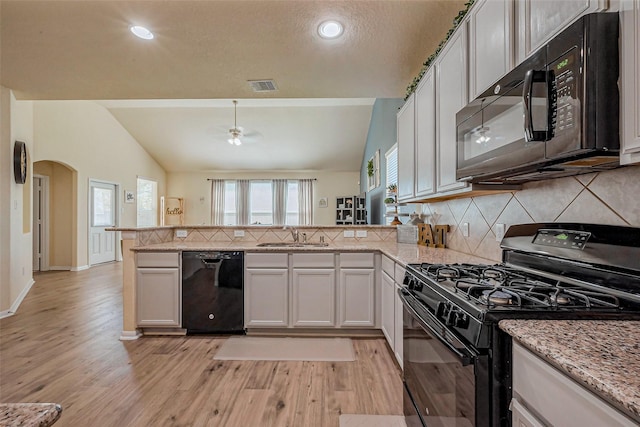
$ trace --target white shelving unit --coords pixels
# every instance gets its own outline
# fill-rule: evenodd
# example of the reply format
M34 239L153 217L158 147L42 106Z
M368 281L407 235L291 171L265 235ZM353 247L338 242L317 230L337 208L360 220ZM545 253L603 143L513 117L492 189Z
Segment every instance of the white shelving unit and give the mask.
M387 198L385 201L389 198L391 198L395 201L391 203L385 203L387 210L384 217L394 217L390 225L398 225L403 223L399 218L401 216L409 216L409 213L402 213L398 211L398 206L405 206L407 203L398 203L398 197L397 192L387 192Z

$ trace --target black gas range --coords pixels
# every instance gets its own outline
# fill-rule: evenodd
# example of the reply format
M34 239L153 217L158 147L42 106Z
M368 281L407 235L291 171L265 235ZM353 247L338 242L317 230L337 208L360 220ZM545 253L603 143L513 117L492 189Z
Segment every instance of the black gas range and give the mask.
M640 319L640 228L585 224L542 223L511 226L502 241L503 259L501 264L411 264L407 266L403 289L399 292L404 305L404 354L405 412L408 426L458 425L507 427L511 425L508 407L511 397L511 338L497 327L501 319Z

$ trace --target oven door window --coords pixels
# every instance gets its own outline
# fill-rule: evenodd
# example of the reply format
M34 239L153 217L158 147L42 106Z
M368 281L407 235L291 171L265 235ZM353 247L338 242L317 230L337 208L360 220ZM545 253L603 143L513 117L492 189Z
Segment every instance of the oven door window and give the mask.
M475 385L474 364L460 358L446 345L405 310L404 345L404 373L406 385L417 409L426 426L436 426L445 425L470 427L475 425Z

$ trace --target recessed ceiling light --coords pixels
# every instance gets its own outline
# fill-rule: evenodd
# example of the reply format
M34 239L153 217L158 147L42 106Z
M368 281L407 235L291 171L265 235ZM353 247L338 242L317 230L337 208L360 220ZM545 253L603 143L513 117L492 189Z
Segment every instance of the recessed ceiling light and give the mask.
M331 21L326 21L320 24L318 28L318 32L321 37L327 39L334 39L342 35L344 30L342 24L336 21L330 20Z
M152 32L146 28L142 26L132 26L131 25L130 30L134 35L138 37L146 40L150 40L154 38L154 36Z

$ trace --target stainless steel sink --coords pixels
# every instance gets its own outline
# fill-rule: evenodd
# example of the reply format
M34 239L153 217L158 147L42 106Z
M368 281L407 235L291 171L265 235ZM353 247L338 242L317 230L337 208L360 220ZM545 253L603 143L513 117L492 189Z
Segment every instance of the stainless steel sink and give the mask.
M325 242L317 243L319 242L314 243L310 242L266 242L257 244L258 247L325 247L329 244Z

